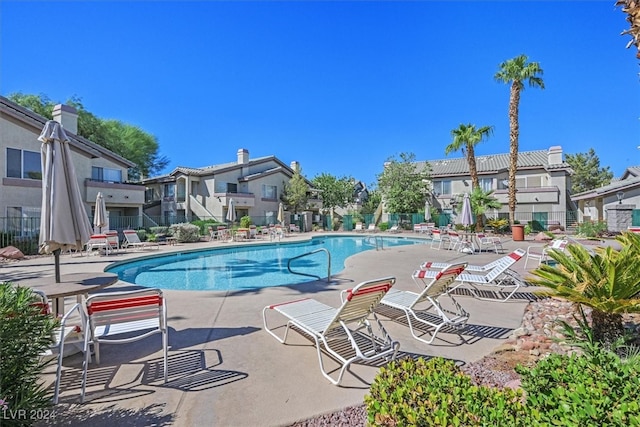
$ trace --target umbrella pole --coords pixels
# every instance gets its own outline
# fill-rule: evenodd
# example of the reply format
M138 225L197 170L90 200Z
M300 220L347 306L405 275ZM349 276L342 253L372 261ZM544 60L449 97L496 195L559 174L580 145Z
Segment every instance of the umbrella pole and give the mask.
M61 279L60 278L60 257L61 249L57 249L53 251L55 263L55 281L56 283L60 283Z

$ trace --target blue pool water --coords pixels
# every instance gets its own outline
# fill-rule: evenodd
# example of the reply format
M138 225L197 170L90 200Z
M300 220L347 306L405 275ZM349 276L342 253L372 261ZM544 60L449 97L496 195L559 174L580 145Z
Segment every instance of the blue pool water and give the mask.
M181 290L234 290L259 288L286 285L316 280L315 278L290 273L287 269L287 262L293 257L323 248L327 249L331 255L331 274L333 275L343 270L345 260L350 256L366 250L376 250L373 238L365 236L324 236L314 238L309 241L292 243L279 243L223 248L172 254L117 264L107 270L112 273L116 273L121 280L143 286ZM311 255L292 261L290 269L327 279L327 252L320 251ZM418 244L424 244L426 240L397 237L377 237L385 247Z

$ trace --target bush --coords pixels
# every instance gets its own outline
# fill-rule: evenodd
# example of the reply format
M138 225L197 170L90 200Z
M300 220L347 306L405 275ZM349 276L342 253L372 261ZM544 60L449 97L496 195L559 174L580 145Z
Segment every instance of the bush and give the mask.
M576 228L577 234L587 237L601 237L607 230L607 226L606 222L602 221L586 221L588 222L579 223Z
M177 242L183 243L190 242L198 242L200 239L200 229L198 226L188 223L182 223L178 224L174 224L170 226L170 230L173 236L176 237Z
M501 218L493 218L495 219L490 219L486 221L487 226L492 227L496 232L500 233L504 233L508 230L509 226L509 223L507 219Z
M19 414L21 410L28 416L51 406L51 397L43 386L40 376L48 362L43 362L40 355L52 345L52 333L55 326L54 319L49 315L42 313L42 307L34 304L34 295L30 288L17 287L5 282L0 284L0 398L6 406L6 413L0 412L2 426L30 425L35 420L23 419L10 419L10 413Z
M245 216L241 217L240 222L240 227L243 228L249 228L251 224L252 226L252 221L251 217L247 215L248 216Z
M388 222L384 222L379 224L379 230L381 231L385 231L389 229L389 224Z
M428 361L420 357L418 360L406 359L392 362L380 370L370 388L369 394L365 396L369 425L398 426L413 425L428 426L432 425L453 426L488 425L495 426L528 426L525 408L522 402L522 392L510 389L498 389L473 385L470 377L464 374L452 361L441 358L434 358Z
M166 235L164 236L170 235L171 232L169 227L165 226L159 226L155 227L150 227L150 233L156 235Z
M526 393L526 404L534 425L595 426L617 426L640 425L640 359L636 357L625 361L611 351L600 349L589 356L565 355L553 354L542 360L533 368L517 368L516 371L521 374L522 386Z

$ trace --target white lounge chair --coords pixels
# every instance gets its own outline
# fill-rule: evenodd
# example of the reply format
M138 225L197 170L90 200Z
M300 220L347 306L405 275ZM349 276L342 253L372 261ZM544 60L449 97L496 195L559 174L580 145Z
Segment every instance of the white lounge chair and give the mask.
M106 255L110 255L109 254L110 245L107 239L107 234L95 234L90 236L90 240L87 242L86 247L87 254L92 254L93 249L98 249L98 251L103 250Z
M382 299L381 304L401 310L405 313L411 333L414 338L428 344L432 343L439 331L446 326L460 328L466 324L469 315L458 303L448 291L449 287L464 270L467 265L465 262L449 265L430 279L419 293L393 289ZM452 308L444 308L437 299L445 295L452 301ZM413 324L426 326L429 330L418 335ZM431 333L431 338L427 340L421 337L426 333Z
M85 302L86 321L84 329L86 331L83 350L85 355L83 366L81 401L84 400L88 367L91 356L90 346L92 343L96 358L96 363L100 364L100 344L122 344L137 341L158 333L161 334L164 363L164 382L168 382L168 342L167 311L166 302L160 289L144 289L124 292L113 292L90 295Z
M374 223L370 223L368 226L366 231L371 232L377 232L377 229L375 224Z
M505 298L498 301L504 302L510 299L515 293L524 283L519 276L511 271L510 267L523 257L527 253L521 249L516 249L515 251L506 256L500 258L494 262L493 267L486 271L486 274L479 274L463 273L456 280L460 283L454 289L465 284L470 286L470 291L477 299L495 301L495 298L487 298L480 295L480 286L495 288L499 290L508 292L509 289L514 288Z
M394 359L400 344L392 340L373 311L395 282L395 278L390 277L363 282L342 294L344 302L338 309L309 298L267 306L263 310L264 329L280 342L285 343L290 327L294 326L314 339L322 375L335 385L340 383L345 371L353 362L360 361L366 362L384 357ZM287 321L283 337L276 335L266 322L268 312L276 312L285 317ZM321 346L341 365L337 378L331 377L324 368ZM345 357L334 347L337 342L344 342L345 338L355 354ZM367 336L366 342L356 339L356 335Z
M135 230L124 230L123 232L125 239L123 243L123 247L126 248L130 246L136 248L144 249L147 248L152 248L155 246L156 249L159 249L159 242L147 242L149 241L142 242L139 237Z
M363 224L360 222L356 222L355 226L354 231L359 232L364 232Z
M548 252L552 250L564 251L569 241L565 239L553 239L548 245L542 246L529 246L527 249L525 263L525 268L526 270L529 260L537 260L537 264L538 266L544 262L549 261Z
M400 226L396 224L396 225L391 226L388 230L389 233L400 233L403 231L398 227Z
M430 247L433 249L440 249L445 243L447 246L448 249L451 244L448 234L443 234L441 230L437 229L433 229L431 233L431 242Z

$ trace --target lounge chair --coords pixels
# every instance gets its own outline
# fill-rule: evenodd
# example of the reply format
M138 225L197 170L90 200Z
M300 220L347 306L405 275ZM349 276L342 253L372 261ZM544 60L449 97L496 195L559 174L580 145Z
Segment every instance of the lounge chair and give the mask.
M495 301L495 298L486 298L481 296L479 286L492 287L502 291L508 292L509 289L514 288L505 298L498 301L504 302L510 299L515 293L524 283L517 274L511 271L510 267L523 257L526 252L521 249L516 249L515 251L506 256L500 258L494 262L493 266L490 270L486 270L486 274L479 274L463 273L456 280L460 283L453 289L466 284L470 286L470 291L477 299Z
M355 226L354 231L359 232L364 232L363 224L360 222L356 222Z
M120 243L118 235L118 232L114 230L104 231L108 245L109 252L118 251L120 250Z
M458 303L449 292L449 287L464 270L467 265L465 262L446 266L443 270L439 272L425 284L420 293L393 289L382 299L381 304L403 311L406 316L411 333L414 338L428 344L432 343L441 329L447 325L458 329L465 325L470 316ZM445 295L452 301L452 308L448 309L443 307L437 299ZM413 324L426 326L429 330L418 335ZM431 333L431 338L427 340L421 337L426 333Z
M159 243L155 242L147 242L149 241L142 242L139 237L135 230L124 230L123 233L125 237L125 241L123 243L123 248L131 247L143 249L148 248L152 248L155 246L156 249L159 249Z
M537 260L538 266L543 263L549 261L548 252L552 250L564 251L569 241L565 239L553 239L548 245L542 246L529 246L527 249L525 263L525 270L527 267L527 265L530 259Z
M377 232L377 229L375 224L374 223L370 223L367 228L367 231L370 232Z
M83 350L85 355L83 366L81 401L84 400L88 367L91 356L90 346L92 343L96 358L96 363L100 364L100 344L122 344L137 341L158 333L162 336L161 341L164 359L164 382L168 382L168 340L167 311L166 302L160 289L144 289L140 290L121 292L112 292L90 295L85 302L85 311L87 315L85 326L85 333Z
M69 325L69 318L74 314L78 314L80 323L84 323L84 313L81 308L81 304L77 303L59 319L56 327L53 331L51 345L41 356L44 359L57 358L57 364L54 391L53 403L57 405L59 398L59 393L65 344L83 343L84 339L79 325ZM44 292L34 289L33 292L37 299L36 305L40 307L43 314L49 315L52 313L48 298Z
M336 308L309 298L267 306L263 310L264 329L280 342L285 343L289 330L292 326L297 328L314 339L322 375L335 385L340 384L345 371L353 362L360 361L366 362L380 358L394 359L399 348L399 343L391 339L373 311L395 282L395 278L389 277L363 282L342 294L344 301L340 307ZM283 338L276 335L266 322L268 312L277 312L287 319ZM321 346L341 365L338 375L335 379L328 374L324 367ZM345 338L355 353L346 358L338 352L338 347L342 349ZM356 340L357 335L366 336L367 340Z
M391 226L388 230L389 233L400 233L403 231L398 227L400 226L396 224L396 225Z

